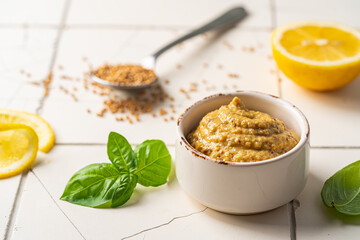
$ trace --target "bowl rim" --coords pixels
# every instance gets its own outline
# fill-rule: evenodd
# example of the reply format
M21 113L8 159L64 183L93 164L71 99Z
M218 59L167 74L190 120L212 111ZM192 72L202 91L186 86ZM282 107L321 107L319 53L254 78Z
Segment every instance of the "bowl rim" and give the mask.
M308 142L310 133L310 126L308 120L300 109L290 102L279 97L274 95L257 91L243 90L237 90L233 92L223 93L214 94L197 101L186 109L177 119L177 132L180 142L180 144L184 143L186 150L190 151L195 157L200 158L204 160L223 165L237 166L246 167L268 164L282 160L287 158L287 157L296 153L303 149L306 143ZM183 119L191 110L200 105L210 100L217 98L232 95L236 95L240 93L242 93L261 96L267 98L269 97L277 101L290 107L293 111L297 112L300 117L297 122L304 126L304 134L302 131L301 134L300 139L297 145L289 151L283 154L273 158L268 159L255 162L233 162L223 161L216 159L210 157L202 153L194 148L186 139L184 134L181 129L181 124Z

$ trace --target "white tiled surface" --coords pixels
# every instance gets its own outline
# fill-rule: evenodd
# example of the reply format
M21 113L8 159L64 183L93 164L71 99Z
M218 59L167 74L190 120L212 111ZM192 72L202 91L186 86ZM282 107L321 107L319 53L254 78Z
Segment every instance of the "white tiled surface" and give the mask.
M34 0L30 1L14 0L4 0L0 2L0 25L8 26L29 25L55 25L59 24L65 3L65 0Z
M331 92L319 93L300 88L291 81L282 75L283 82L282 80L283 97L287 100L293 103L301 109L308 118L311 128L310 144L313 146L340 146L344 147L349 146L360 146L360 138L357 137L360 130L360 126L359 122L360 118L360 76L350 84L342 89Z
M311 0L294 1L282 0L275 0L276 4L276 12L277 10L276 19L278 25L279 25L294 21L309 20L318 20L336 22L349 25L355 27L360 28L360 18L358 13L360 8L360 1L356 0L328 1L330 0L319 0L315 1Z
M238 216L225 214L209 209L207 209L203 212L192 215L185 218L180 218L173 221L172 223L153 230L136 235L133 239L207 239L211 240L222 239L277 239L285 239L289 238L289 228L287 216L287 210L286 205L270 212L251 216Z
M9 223L9 220L15 199L17 191L21 177L21 175L8 179L2 180L0 182L0 189L7 194L3 194L1 199L0 218L0 236L1 238L5 237L6 229Z
M57 206L34 174L30 172L27 176L26 184L23 190L23 193L15 224L13 225L12 239L83 239L79 233Z
M48 72L51 55L53 51L53 46L56 34L56 30L49 30L25 28L0 28L0 35L5 37L0 37L0 83L2 87L0 87L0 108L6 108L17 109L31 112L35 112L43 93L43 91L29 83L33 81L38 81L44 78ZM22 175L19 175L9 179L0 180L0 188L3 194L1 194L0 221L0 239L5 237L6 231L9 226L9 222L16 198L17 192ZM0 11L4 10L2 6ZM2 1L0 4L5 4Z
M42 157L37 167L33 170L62 210L73 222L86 239L108 239L121 238L151 227L170 221L173 217L190 214L194 212L201 211L204 207L194 202L186 196L180 189L173 171L168 184L158 188L142 188L138 186L130 201L124 207L110 210L108 209L93 209L82 207L83 208L58 200L61 195L68 180L77 170L91 163L108 161L106 151L106 145L102 146L86 146L82 147L72 146L59 146L49 154ZM174 155L174 147L169 147L171 154ZM97 228L101 225L101 231ZM119 229L115 232L113 229Z
M57 31L53 29L16 28L0 28L0 35L5 37L0 37L0 83L3 87L0 87L0 108L10 107L15 108L15 105L21 105L20 108L30 111L34 111L43 95L43 89L33 85L32 82L38 82L44 79L48 74L51 58L54 51L54 45ZM33 110L25 106L32 102L36 102L36 106Z
M101 1L91 0L78 0L72 2L72 6L69 13L67 24L72 25L106 25L110 26L115 25L120 25L130 27L194 27L211 19L212 16L216 16L221 14L230 8L236 6L246 6L251 15L240 25L246 27L250 27L271 28L270 0L254 0L250 1L242 0L222 0L221 3L214 1L200 0L194 1L190 0L178 1L174 0L166 1L162 0L144 1L135 0L120 4L115 0L105 0Z
M345 216L325 207L322 203L320 193L324 182L336 172L349 164L359 160L360 153L360 149L312 149L311 153L310 170L310 175L304 191L298 198L300 202L300 207L296 210L298 233L299 239L345 239L354 240L359 238L360 230L359 226L360 220L360 216Z
M175 104L176 113L167 115L177 117L182 110L198 99L211 94L239 89L257 90L280 96L292 102L300 108L308 118L311 126L311 174L305 190L298 198L301 206L296 210L298 239L355 239L359 234L359 218L344 218L323 207L320 197L320 192L323 182L337 170L360 158L360 142L357 134L360 130L360 78L341 90L329 93L316 93L299 88L281 74L279 83L271 56L269 40L272 28L290 21L305 19L315 19L335 21L359 27L359 1L284 1L280 0L236 1L193 1L141 0L122 2L113 0L23 1L0 1L0 36L0 66L0 108L4 107L40 113L53 127L56 135L56 147L48 154L39 154L32 171L25 175L20 187L21 193L16 197L20 176L0 181L0 190L6 193L0 199L0 240L4 235L8 224L7 239L230 239L289 239L291 224L286 206L261 214L249 216L235 216L223 214L204 207L188 197L180 188L173 173L168 185L157 188L138 188L129 203L117 209L93 209L74 205L58 200L67 181L75 171L90 163L107 161L105 145L109 131L116 131L126 136L133 145L151 137L165 140L173 156L174 152L175 121L165 122L160 118L143 115L139 123L116 122L113 115L107 114L101 119L94 114L101 110L102 98L84 90L81 82L64 80L61 75L81 78L89 63L95 66L106 62L137 62L167 42L235 5L243 5L249 10L250 16L236 27L221 35L213 33L194 38L160 57L156 69L164 90L175 98L174 102L165 102L156 106L157 110ZM43 100L43 89L29 83L45 79L50 69L54 76L50 89L50 95ZM204 78L208 83L199 85L199 90L188 99L178 89L188 89L190 82L201 82ZM75 102L60 90L61 85L77 95L79 101ZM237 73L240 78L229 78L227 73ZM255 52L243 51L243 47L254 47ZM232 46L231 51L223 42L228 41ZM9 216L13 208L13 215L9 225ZM87 114L86 109L92 109L92 114ZM87 57L88 63L83 61L83 57ZM181 70L175 67L181 63Z
M111 62L138 62L156 46L160 46L176 36L175 31L163 30L146 30L72 29L64 31L55 65L63 65L63 70L54 69L53 90L44 105L43 116L54 124L58 143L105 143L108 132L112 130L120 132L128 138L132 143L139 143L144 140L144 136L135 133L140 132L146 133L146 138L159 138L169 144L173 144L175 137L175 121L164 122L161 118L154 118L149 114L143 116L140 124L130 124L126 122L117 122L112 114L106 114L103 119L85 112L89 108L94 113L101 111L101 98L82 89L83 83L61 79L58 77L64 74L81 78L83 72L88 70L88 64L82 61L82 57L86 56L96 66L106 61ZM275 65L267 57L272 51L267 43L270 36L270 32L238 31L229 32L218 38L209 34L207 38L199 37L184 44L183 49L173 49L159 59L156 70L160 77L162 82L166 79L170 79L170 85L163 84L164 91L175 98L174 102L168 101L157 105L154 110L157 111L161 108L168 109L170 104L174 104L177 110L177 114L172 114L175 118L185 109L195 101L208 95L233 89L234 84L240 89L254 89L278 95L277 77L268 71ZM192 99L186 99L185 95L179 92L180 88L188 89L191 82L200 82L204 79L208 82L207 86L201 84L198 91L191 95ZM75 86L79 90L75 93L79 100L75 104L70 96L63 93L59 88L61 86L71 89ZM242 46L252 46L256 49L254 53L243 52ZM222 42L225 38L234 48L230 51ZM228 73L238 73L239 78L228 78ZM208 91L205 87L216 85L216 90ZM96 124L98 131L88 131ZM258 66L262 66L266 71L258 71ZM178 63L182 65L182 69L175 69ZM207 68L202 67L204 63L209 64ZM218 69L219 64L223 65L223 69ZM224 90L224 85L228 86L228 90Z

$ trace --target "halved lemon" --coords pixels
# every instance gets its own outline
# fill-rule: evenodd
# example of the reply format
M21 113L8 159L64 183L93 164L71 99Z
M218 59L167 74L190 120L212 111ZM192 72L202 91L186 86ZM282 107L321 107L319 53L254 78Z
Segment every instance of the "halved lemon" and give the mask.
M289 78L299 85L312 90L325 91L337 89L346 85L356 78L360 73L360 32L355 29L343 25L324 22L297 22L285 25L278 28L273 31L271 40L274 58L280 70Z
M39 150L45 153L49 152L54 145L55 141L55 137L52 129L50 125L42 118L36 114L21 111L6 109L0 109L0 123L15 123L24 124L29 126L34 129L39 139Z
M34 161L35 161L38 149L38 137L35 131L30 127L26 125L22 124L0 123L0 179L10 177L16 175L20 173L25 169L29 169Z

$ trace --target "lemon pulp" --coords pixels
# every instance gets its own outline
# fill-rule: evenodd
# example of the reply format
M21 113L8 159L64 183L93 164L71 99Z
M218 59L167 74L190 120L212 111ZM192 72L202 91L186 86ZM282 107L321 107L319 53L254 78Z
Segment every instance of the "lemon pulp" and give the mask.
M18 123L27 125L34 129L37 134L39 138L39 150L46 153L49 152L54 145L55 141L55 136L53 131L50 125L42 118L36 114L26 112L7 109L0 109L0 123Z
M6 131L0 132L0 168L6 167L10 165L14 162L19 160L25 155L26 151L26 150L29 146L29 140L23 132L21 131L7 130L9 131Z
M26 125L20 124L15 124L1 123L0 126L0 179L8 177L13 176L20 173L24 170L30 168L36 157L38 149L38 138L35 131L30 127Z
M321 22L297 22L282 26L274 30L271 39L273 54L279 69L290 79L300 86L313 90L322 91L334 90L343 87L355 79L360 73L360 32L355 29L343 25Z
M302 26L297 28L288 30L284 32L280 40L280 43L290 54L310 60L317 61L335 61L356 56L360 51L360 42L358 38L352 34L343 30L332 27L310 26Z

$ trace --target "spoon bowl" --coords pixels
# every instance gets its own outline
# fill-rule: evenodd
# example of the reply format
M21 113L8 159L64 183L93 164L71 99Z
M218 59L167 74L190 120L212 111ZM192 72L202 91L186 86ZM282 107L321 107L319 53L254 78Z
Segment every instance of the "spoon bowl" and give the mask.
M177 39L166 45L151 55L146 57L142 60L141 65L143 67L154 71L157 58L163 53L174 46L186 40L203 33L211 30L233 26L245 17L247 13L243 7L235 7L226 12L217 18L206 24ZM140 90L154 86L158 81L158 77L152 82L147 84L135 85L129 85L110 82L100 78L96 76L92 73L90 77L93 81L97 83L105 86L123 90Z
M110 82L102 79L98 77L92 73L90 76L90 77L92 80L93 81L104 86L122 90L141 90L146 88L150 88L152 86L156 85L157 81L158 83L158 78L157 78L152 82L148 84L134 85L123 85L115 83Z
M124 85L116 83L111 82L100 78L95 75L96 74L91 73L90 78L95 82L104 86L105 86L117 89L126 90L142 90L146 88L150 88L158 83L158 78L155 79L155 80L148 84L134 85ZM157 59L153 56L152 55L145 57L141 62L141 66L147 69L152 70L154 71L156 60Z

